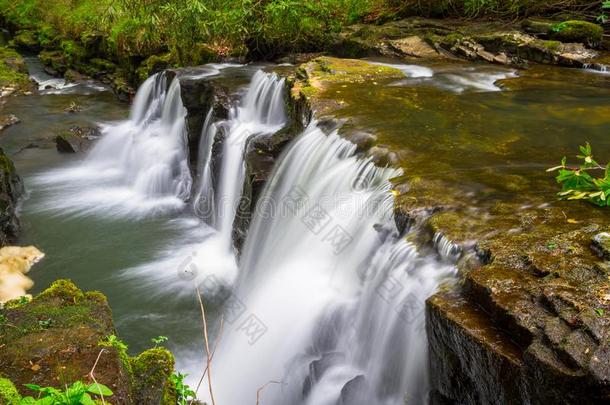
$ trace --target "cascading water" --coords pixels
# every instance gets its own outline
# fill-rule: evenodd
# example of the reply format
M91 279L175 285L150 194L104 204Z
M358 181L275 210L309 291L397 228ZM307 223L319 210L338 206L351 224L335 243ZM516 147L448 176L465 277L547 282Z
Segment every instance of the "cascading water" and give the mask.
M130 118L126 121L101 126L102 137L83 162L71 167L55 170L37 177L36 183L51 190L59 198L51 198L40 208L86 214L99 212L104 215L123 216L142 216L181 209L189 196L192 182L187 160L185 122L186 110L182 104L178 79L169 82L164 74L157 74L145 81L135 99Z
M389 179L400 173L395 170L374 167L374 163L355 157L355 146L334 133L327 136L313 123L292 145L276 168L260 200L244 248L237 282L233 295L245 313L221 339L213 362L215 395L218 402L232 405L252 402L259 388L266 386L261 402L267 404L401 404L406 394L417 402L426 396L426 349L423 325L423 303L452 268L419 257L412 246L399 237L394 224ZM405 314L404 306L422 309L417 313Z
M190 294L191 280L176 279L175 273L167 273L168 268L184 269L186 263L202 270L197 281L203 281L208 277L213 276L225 285L232 285L237 274L237 265L232 240L233 223L235 219L243 188L245 171L244 154L248 139L255 136L267 136L281 129L287 120L284 108L284 98L285 90L284 81L275 75L257 71L252 78L251 83L238 105L230 111L228 119L212 123L212 111L208 112L203 127L200 141L197 168L197 180L192 205L197 216L204 221L203 230L195 231L197 241L184 243L180 246L173 246L158 260L152 263L128 270L126 274L129 278L145 276L147 283L175 283L174 291L185 294ZM212 172L212 149L215 139L222 139L222 153L217 174Z
M243 187L245 169L243 156L248 139L253 136L265 136L276 132L286 124L286 115L284 109L284 81L275 75L257 71L252 79L251 84L240 105L230 111L229 120L216 123L210 123L211 112L209 113L204 126L200 143L200 156L198 165L199 185L194 201L195 209L207 222L219 231L225 247L228 251L232 246L232 228ZM211 152L213 142L219 131L224 134L222 157L218 179L218 189L214 190L211 166L212 161Z

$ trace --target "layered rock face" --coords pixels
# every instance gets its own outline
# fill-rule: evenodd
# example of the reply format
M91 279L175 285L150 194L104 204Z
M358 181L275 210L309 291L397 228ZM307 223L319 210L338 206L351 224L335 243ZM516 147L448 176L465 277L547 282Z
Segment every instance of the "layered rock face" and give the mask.
M0 147L0 246L3 246L13 241L17 238L19 230L19 221L16 215L16 211L18 200L24 192L24 187L21 179L18 175L12 162Z

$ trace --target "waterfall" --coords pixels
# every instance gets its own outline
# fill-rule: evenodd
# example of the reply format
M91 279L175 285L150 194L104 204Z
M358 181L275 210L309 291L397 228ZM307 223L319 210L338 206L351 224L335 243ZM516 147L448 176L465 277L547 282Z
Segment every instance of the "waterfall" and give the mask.
M144 82L135 98L129 120L101 126L102 137L82 162L70 167L54 170L37 177L34 181L58 197L48 199L48 203L40 208L59 211L110 216L132 216L139 217L182 209L190 194L192 180L187 161L187 153L185 124L186 110L182 104L178 79L169 81L165 74L161 73L151 77Z
M453 267L419 257L414 247L398 234L393 221L393 200L389 179L399 174L398 170L374 167L374 163L355 157L355 146L334 133L326 135L313 123L294 141L275 168L257 206L239 266L239 273L225 320L231 324L222 336L213 363L214 392L218 403L233 405L254 402L259 388L265 387L260 403L281 405L286 404L403 404L406 397L423 404L427 391L427 361L423 311L425 298L432 294L441 280L453 271Z
M215 123L210 122L211 113L208 114L201 138L198 172L200 179L200 185L194 200L196 210L202 218L208 219L208 223L217 229L227 250L232 249L232 230L243 188L245 171L244 156L247 141L253 136L265 136L275 133L283 127L287 121L284 105L284 79L280 79L274 74L267 74L258 70L252 78L251 83L239 106L230 111L228 120ZM223 135L222 156L218 178L218 189L214 190L211 171L211 148L219 130Z

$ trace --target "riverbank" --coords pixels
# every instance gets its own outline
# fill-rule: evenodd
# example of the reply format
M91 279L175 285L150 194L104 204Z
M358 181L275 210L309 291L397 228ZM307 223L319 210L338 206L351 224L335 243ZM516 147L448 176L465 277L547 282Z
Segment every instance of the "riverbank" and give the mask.
M528 61L577 65L589 62L595 54L575 45L565 46L560 43L581 43L588 47L603 48L607 46L602 26L596 24L595 17L603 15L602 5L578 0L567 2L548 1L523 4L517 2L479 3L471 1L431 2L427 5L416 2L329 0L322 2L293 2L286 0L267 3L242 4L238 1L168 5L163 2L124 4L105 1L84 1L74 8L69 8L61 1L44 2L30 0L2 4L0 27L7 29L13 37L13 43L20 50L39 54L49 73L70 80L91 77L110 85L121 99L131 99L137 86L152 74L170 67L191 66L211 62L272 60L302 52L322 52L349 57L380 55L404 57L430 56L434 53L495 63L522 65Z

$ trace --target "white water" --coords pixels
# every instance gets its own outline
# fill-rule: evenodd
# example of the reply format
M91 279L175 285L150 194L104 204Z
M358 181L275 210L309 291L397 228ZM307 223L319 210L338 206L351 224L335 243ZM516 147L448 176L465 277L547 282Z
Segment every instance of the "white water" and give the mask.
M406 395L420 404L426 395L427 359L423 326L423 302L435 289L439 280L451 273L452 267L419 258L413 246L398 237L393 220L389 178L400 173L394 170L376 168L371 162L356 159L354 146L334 133L327 136L313 124L292 145L275 170L258 206L244 249L237 283L233 294L244 308L244 313L221 338L213 364L214 393L218 404L243 404L255 401L257 390L270 381L278 381L266 387L260 402L266 404L401 404ZM420 307L420 312L404 315L400 310L405 305ZM387 283L394 283L397 290L386 295Z
M275 133L285 125L286 119L284 108L284 80L275 75L257 71L253 77L249 89L241 101L240 105L230 111L229 120L211 124L207 118L202 134L200 148L201 157L199 162L200 186L195 197L196 209L203 218L210 217L210 225L214 226L219 232L226 250L232 250L232 228L243 189L245 169L243 156L247 142L252 136L265 136ZM217 191L212 187L211 168L211 147L218 131L222 131L224 137Z
M202 129L197 166L197 180L192 204L195 213L204 223L198 222L200 229L188 230L186 238L171 246L153 262L128 270L125 275L129 278L144 278L146 285L162 285L177 294L192 294L190 288L193 284L192 277L200 283L213 277L216 282L230 287L234 282L238 271L232 240L233 226L243 189L245 169L243 156L248 139L254 136L268 136L285 126L286 118L284 110L284 81L273 74L267 74L259 71L254 74L250 86L238 105L230 111L228 120L212 122L212 111L208 112ZM212 145L218 136L222 136L222 152L217 174L212 173ZM138 112L134 107L132 119L149 114L155 107L152 103L149 108ZM187 221L179 224L187 229L193 225ZM217 176L216 182L212 176ZM209 289L204 285L203 290Z
M49 198L41 210L110 216L121 216L140 217L179 210L183 208L189 195L192 181L187 161L185 122L186 111L181 102L179 82L175 80L168 84L164 74L158 74L145 81L135 99L130 118L125 121L101 126L102 137L81 163L70 167L50 171L37 177L35 183L57 195L57 198Z
M516 77L517 73L516 70L484 66L479 67L467 66L457 66L437 68L418 65L400 64L395 64L376 62L371 63L395 68L403 72L407 79L395 83L394 85L401 86L410 86L422 84L428 85L456 93L473 92L494 92L503 90L496 84L500 80Z

